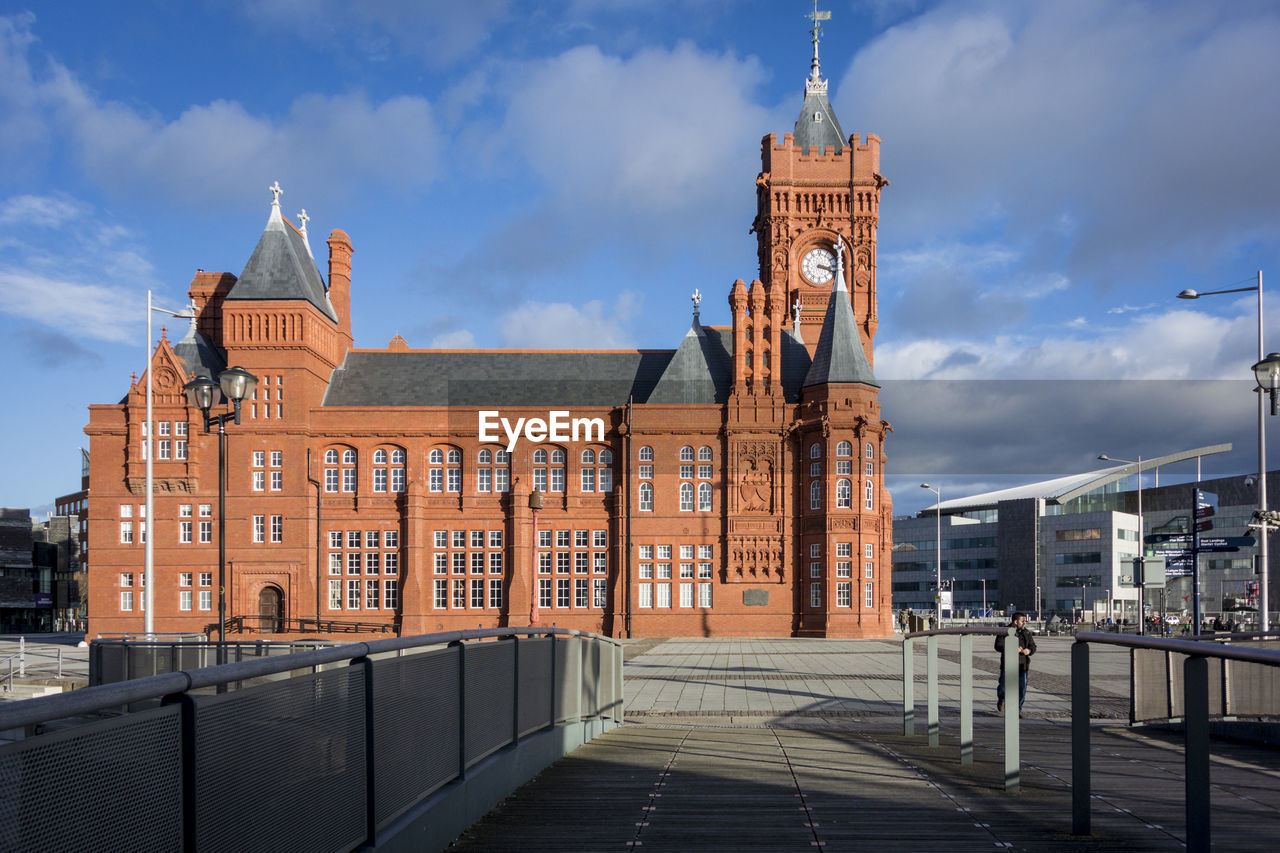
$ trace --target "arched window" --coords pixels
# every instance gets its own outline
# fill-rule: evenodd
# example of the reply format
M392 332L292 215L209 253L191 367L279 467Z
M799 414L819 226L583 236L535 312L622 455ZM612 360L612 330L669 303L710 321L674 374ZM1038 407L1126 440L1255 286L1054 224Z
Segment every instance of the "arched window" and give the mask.
M354 465L356 462L356 453L353 449L348 449L343 452L343 458L342 463L345 465Z
M810 509L813 510L821 509L821 480L815 480L811 482L810 491Z
M386 467L387 455L385 449L377 448L372 455L372 482L373 492L378 493L383 493L387 492L388 486L388 472Z
M432 449L429 454L429 464L434 465L442 465L444 461L443 451L436 449Z
M654 452L652 447L646 445L639 448L638 455L638 459L641 461L652 461L654 458Z
M565 465L566 455L562 449L554 448L550 453L549 486L549 491L553 493L563 493L565 489Z
M698 510L708 512L712 511L712 488L710 483L706 482L701 482L698 487Z
M447 456L449 465L461 465L461 454L459 450L455 449L449 449Z
M851 508L852 492L851 485L851 481L847 479L840 479L837 483L836 495L837 503L837 508Z
M811 446L809 452L809 457L812 459L818 459L822 456L820 444L815 442Z
M494 452L494 464L505 465L509 464L509 459L510 455L508 451L504 449L499 449Z
M587 465L595 464L595 455L594 451L588 448L583 450L581 454L581 460L582 464Z
M639 511L653 511L653 485L647 481L640 484L639 495Z
M406 456L405 451L398 449L394 449L391 454L391 465L399 465L403 466L405 464Z
M872 443L865 443L865 458L870 460L874 460L874 448Z
M613 461L612 451L603 448L599 453L598 458L599 464L604 465L612 465Z
M334 465L338 464L339 458L338 452L334 449L328 449L324 455L324 460L325 464Z
M401 449L395 448L390 451L389 485L391 493L403 493L405 489L405 452Z
M387 462L387 454L385 450L381 449L377 449L374 453L373 458L373 465L385 465Z
M546 449L539 449L535 450L533 457L534 464L539 465L545 465L547 462L547 454Z
M852 455L852 444L847 441L841 441L837 444L836 453L837 457L848 457Z
M428 470L428 486L430 492L460 492L462 475L461 466L461 451L451 448L446 451L437 448L430 450L428 458L430 466Z
M865 509L869 510L873 509L873 498L874 490L873 483L870 479L865 482Z
M338 449L330 448L325 451L323 458L325 462L324 475L324 491L328 493L347 492L354 493L356 489L356 480L357 470L355 466L356 458L355 450L345 449L340 454ZM342 460L340 468L338 462Z
M483 448L478 452L477 459L478 464L486 465L491 464L492 458L492 454L490 450L486 448Z
M685 445L679 450L679 460L685 462L690 462L694 461L694 449L690 446Z
M685 482L680 484L680 511L693 511L694 507L694 488L692 483Z
M708 462L713 460L713 449L709 446L701 446L698 451L698 460Z

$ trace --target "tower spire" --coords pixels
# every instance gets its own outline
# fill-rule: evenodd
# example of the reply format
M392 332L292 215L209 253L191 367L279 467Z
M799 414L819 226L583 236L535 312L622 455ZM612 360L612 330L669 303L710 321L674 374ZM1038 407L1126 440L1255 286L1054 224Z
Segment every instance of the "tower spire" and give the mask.
M820 22L830 20L831 16L830 11L819 11L817 7L818 0L814 0L814 7L813 12L805 16L811 20L812 26L810 32L812 37L813 51L810 74L806 84L806 93L827 92L827 83L821 79L819 52L819 43L822 32Z

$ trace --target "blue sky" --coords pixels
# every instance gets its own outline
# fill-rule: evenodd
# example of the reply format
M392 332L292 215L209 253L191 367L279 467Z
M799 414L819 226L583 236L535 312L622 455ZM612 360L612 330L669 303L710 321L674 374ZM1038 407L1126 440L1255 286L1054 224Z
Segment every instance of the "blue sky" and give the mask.
M399 333L413 346L675 347L687 327L690 291L702 290L704 323L728 324L727 292L734 279L758 276L751 224L761 136L790 131L800 107L810 51L804 0L567 0L561 3L292 0L0 5L0 355L10 366L0 505L42 507L77 487L87 404L118 401L144 363L146 291L177 309L196 269L240 272L267 220L270 183L279 180L288 216L305 207L314 244L341 227L355 244L352 299L356 346L381 347ZM944 2L830 1L821 59L844 131L880 135L885 176L879 237L877 375L886 382L886 416L894 425L888 470L900 512L931 502L919 481L944 482L949 494L1090 468L1098 451L1133 459L1231 440L1240 451L1219 463L1231 474L1256 466L1256 407L1246 384L1186 385L1183 380L1246 380L1257 350L1255 296L1176 301L1178 290L1250 286L1259 268L1273 281L1265 328L1280 350L1280 174L1274 149L1280 134L1280 8L1268 2ZM920 392L922 378L1008 389L1006 405L956 409ZM1062 380L1117 380L1121 383L1061 382L1046 409L1018 390Z

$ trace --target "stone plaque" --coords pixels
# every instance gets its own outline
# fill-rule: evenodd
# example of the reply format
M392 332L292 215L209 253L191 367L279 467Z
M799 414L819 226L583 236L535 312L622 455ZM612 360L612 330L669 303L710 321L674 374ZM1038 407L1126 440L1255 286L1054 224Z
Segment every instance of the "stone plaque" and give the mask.
M769 602L769 591L765 589L745 589L743 592L743 602L744 606L767 606Z

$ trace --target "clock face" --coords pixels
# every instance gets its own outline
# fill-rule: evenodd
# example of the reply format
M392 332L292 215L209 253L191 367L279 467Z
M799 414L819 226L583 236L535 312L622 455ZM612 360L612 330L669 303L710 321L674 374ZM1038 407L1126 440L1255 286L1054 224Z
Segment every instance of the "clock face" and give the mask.
M815 284L824 284L832 280L836 266L835 257L829 250L822 248L815 248L806 253L802 261L801 269L806 279Z

